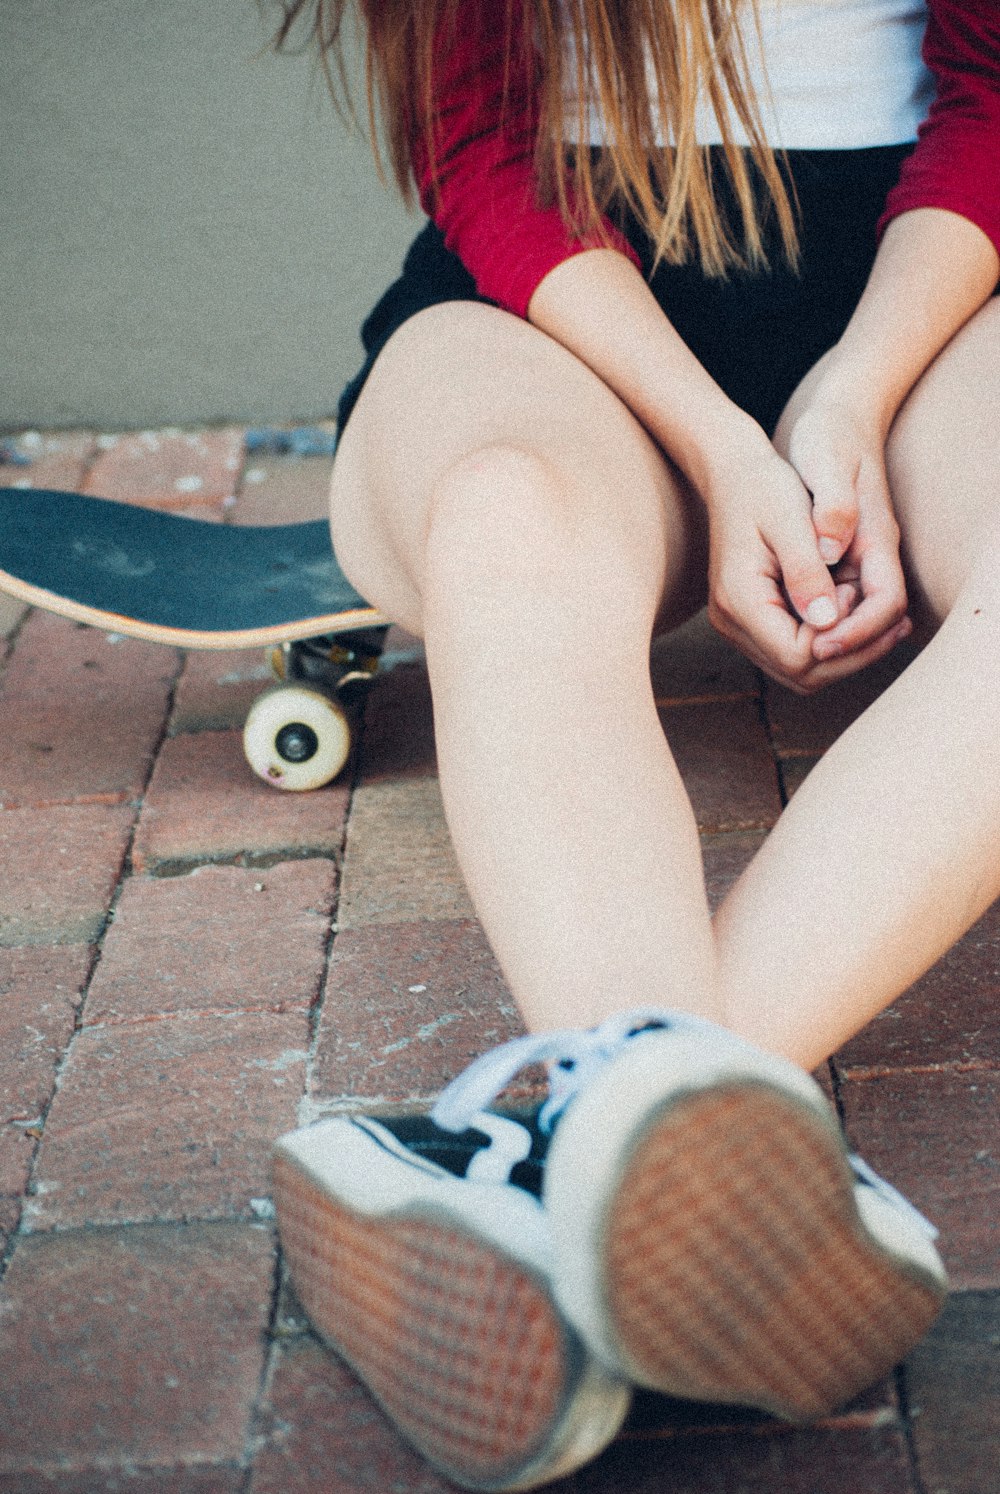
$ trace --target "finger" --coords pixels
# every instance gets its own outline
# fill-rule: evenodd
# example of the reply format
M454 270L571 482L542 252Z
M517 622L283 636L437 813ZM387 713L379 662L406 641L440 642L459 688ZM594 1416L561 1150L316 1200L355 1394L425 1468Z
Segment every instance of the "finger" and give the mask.
M912 624L908 616L864 647L826 660L817 661L801 675L801 687L809 691L819 690L846 678L876 663L885 657L912 632Z
M858 603L861 593L859 586L853 582L837 582L835 592L838 608L839 618L842 622Z
M861 561L861 601L832 629L816 638L813 644L814 658L821 659L835 657L864 647L899 623L906 614L907 598L904 577L895 545L889 542L873 548Z
M771 577L759 576L754 585L729 591L722 609L716 600L709 605L709 616L713 626L748 658L772 677L794 688L795 679L814 664L810 650L815 630L799 621L788 609L777 583Z
M834 580L820 553L810 517L803 511L787 511L780 533L765 535L777 562L786 593L798 617L815 629L831 628L840 619Z

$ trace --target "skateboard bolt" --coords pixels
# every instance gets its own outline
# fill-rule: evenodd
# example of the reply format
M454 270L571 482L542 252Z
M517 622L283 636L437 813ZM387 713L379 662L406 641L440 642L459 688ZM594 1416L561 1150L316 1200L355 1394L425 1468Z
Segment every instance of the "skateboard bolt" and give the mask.
M315 731L308 724L297 722L284 725L275 738L275 746L279 755L285 762L300 763L308 761L315 755L319 748L319 739Z

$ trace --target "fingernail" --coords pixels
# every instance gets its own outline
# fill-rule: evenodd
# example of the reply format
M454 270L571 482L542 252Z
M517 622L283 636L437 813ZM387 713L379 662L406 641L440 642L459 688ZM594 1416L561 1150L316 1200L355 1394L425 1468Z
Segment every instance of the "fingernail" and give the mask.
M834 623L838 617L838 611L835 603L827 597L820 597L813 600L806 609L805 620L810 624L816 627L825 627Z
M818 540L818 550L824 562L829 565L835 564L840 559L841 548L835 540L822 535Z

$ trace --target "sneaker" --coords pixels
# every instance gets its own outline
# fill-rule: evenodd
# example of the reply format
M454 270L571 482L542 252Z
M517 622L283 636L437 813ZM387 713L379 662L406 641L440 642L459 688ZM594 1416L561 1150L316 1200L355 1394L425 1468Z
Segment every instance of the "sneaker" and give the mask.
M552 1285L552 1248L548 1221L538 1199L540 1138L512 1119L488 1114L461 1137L443 1132L425 1117L337 1118L291 1133L278 1143L274 1161L274 1195L281 1242L297 1294L316 1331L360 1376L406 1440L450 1480L472 1490L520 1490L560 1477L595 1456L616 1434L630 1405L631 1387L591 1355L557 1306Z
M522 1039L482 1057L443 1094L432 1115L443 1128L461 1128L466 1111L480 1111L522 1065L549 1060L553 1090L541 1122L555 1128L546 1160L543 1193L557 1258L556 1297L587 1346L615 1372L639 1384L677 1397L757 1407L798 1423L832 1412L891 1369L922 1337L944 1304L948 1285L928 1221L859 1159L848 1155L836 1117L815 1081L794 1065L756 1049L722 1028L683 1014L643 1011L616 1017L591 1032L554 1033Z

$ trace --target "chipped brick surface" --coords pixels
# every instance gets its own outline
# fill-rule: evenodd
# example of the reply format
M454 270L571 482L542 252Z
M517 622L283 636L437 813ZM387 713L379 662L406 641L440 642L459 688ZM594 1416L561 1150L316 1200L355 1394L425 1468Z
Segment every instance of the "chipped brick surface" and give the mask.
M308 1336L281 1345L264 1405L262 1443L255 1458L249 1494L383 1494L389 1490L418 1494L450 1494L454 1486L440 1478L394 1431L372 1399L344 1365Z
M257 779L245 761L240 734L233 732L210 732L173 738L164 743L147 793L135 840L134 859L138 872L176 862L334 853L341 844L348 792L345 784L334 784L313 793L280 793Z
M346 846L339 918L340 928L475 916L451 846L436 778L419 777L361 786L354 796Z
M0 949L0 1194L18 1194L24 1190L36 1144L35 1132L54 1090L56 1069L73 1031L91 961L91 952L86 946L64 949L34 948Z
M0 1344L4 1365L18 1367L0 1380L0 1473L9 1478L24 1471L62 1473L117 1466L240 1459L260 1374L273 1266L271 1233L256 1227L194 1225L182 1230L159 1226L129 1230L61 1233L20 1239L2 1288Z
M955 1289L1000 1288L1000 1132L996 1123L1000 1108L1000 1073L975 1069L970 1072L891 1073L877 1079L847 1080L840 1085L847 1132L853 1147L921 1209L941 1230L938 1246Z
M233 428L198 431L149 431L98 438L96 453L83 490L91 495L175 511L189 511L222 506L234 498L242 463L242 434Z
M661 708L659 715L702 831L719 831L770 827L782 811L776 769L756 701L739 699L717 702L706 702Z
M36 1195L29 1203L28 1217L32 1229L64 1228L71 1225L251 1215L251 1199L265 1197L270 1190L270 1151L274 1139L294 1125L304 1084L308 1023L306 1015L248 1012L219 1016L193 1016L84 1029L75 1039L50 1111L36 1167Z
M188 875L158 880L134 878L125 884L89 995L85 1019L89 1023L128 1022L144 1017L184 1012L255 1010L267 1011L306 1010L317 997L324 972L336 873L331 862L315 860L282 864L263 871L226 867L200 867Z
M518 1014L479 924L471 920L459 920L354 929L337 937L320 1027L313 1074L313 1097L324 1101L366 1096L383 1101L406 1101L423 1096L433 1099L446 1082L479 1052L523 1032Z
M140 793L148 777L154 752L164 728L172 684L178 665L176 652L108 634L46 614L34 613L24 626L0 684L0 803L9 806L74 802L118 802Z
M58 806L35 810L0 811L0 946L86 943L99 935L119 876L132 827L132 811L126 807Z

